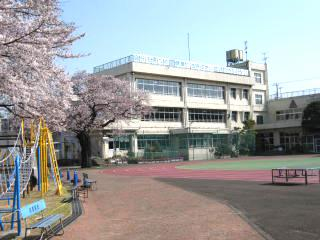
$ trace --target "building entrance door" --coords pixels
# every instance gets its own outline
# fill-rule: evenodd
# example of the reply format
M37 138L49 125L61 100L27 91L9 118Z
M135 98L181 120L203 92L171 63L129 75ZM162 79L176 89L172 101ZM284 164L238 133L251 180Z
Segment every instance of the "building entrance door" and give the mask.
M315 141L315 151L316 153L320 153L320 138L316 138Z

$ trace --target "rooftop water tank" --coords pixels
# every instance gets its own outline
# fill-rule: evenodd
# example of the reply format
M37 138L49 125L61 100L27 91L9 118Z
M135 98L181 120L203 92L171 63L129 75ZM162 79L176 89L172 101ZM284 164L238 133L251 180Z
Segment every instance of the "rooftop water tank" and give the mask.
M226 51L226 59L227 63L235 63L243 61L243 52L242 50L234 49L232 50Z

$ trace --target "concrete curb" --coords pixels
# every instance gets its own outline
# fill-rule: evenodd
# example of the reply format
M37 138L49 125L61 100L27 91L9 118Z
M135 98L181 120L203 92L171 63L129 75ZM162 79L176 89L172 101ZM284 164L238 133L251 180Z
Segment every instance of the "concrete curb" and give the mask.
M83 211L83 207L81 202L78 197L72 201L72 212L71 216L70 216L63 220L63 224L64 228L73 222L80 216L82 215ZM56 225L53 229L54 233L57 234L61 231L61 227L60 225ZM50 239L55 236L51 236L47 239Z

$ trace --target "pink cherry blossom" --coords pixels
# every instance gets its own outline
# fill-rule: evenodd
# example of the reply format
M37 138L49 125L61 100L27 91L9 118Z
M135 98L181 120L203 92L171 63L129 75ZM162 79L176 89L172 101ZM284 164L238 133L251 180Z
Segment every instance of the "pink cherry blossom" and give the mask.
M26 0L22 1L14 0L0 0L0 93L3 97L0 106L4 107L16 116L27 118L35 118L43 116L51 127L57 129L61 129L64 125L72 91L70 79L65 73L63 69L57 66L56 62L57 58L61 58L80 57L71 53L70 48L74 41L82 37L83 35L74 35L75 28L74 24L68 24L61 20L58 1L54 0Z

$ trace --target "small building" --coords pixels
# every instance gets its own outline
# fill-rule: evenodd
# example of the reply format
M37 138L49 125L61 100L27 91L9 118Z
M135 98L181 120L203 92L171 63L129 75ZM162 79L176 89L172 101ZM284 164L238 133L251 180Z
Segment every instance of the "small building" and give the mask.
M320 153L320 133L305 133L301 127L303 112L307 105L315 101L320 101L320 89L311 89L309 90L305 90L285 93L270 96L267 106L267 117L264 124L256 125L257 135L257 143L256 141L257 152L268 152L272 151L290 153Z

